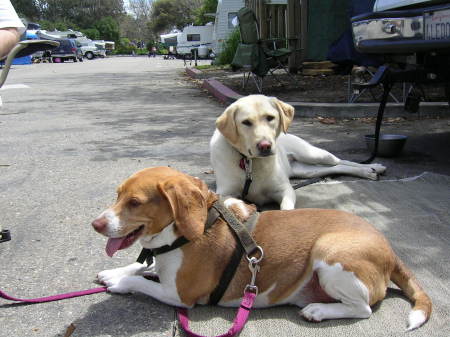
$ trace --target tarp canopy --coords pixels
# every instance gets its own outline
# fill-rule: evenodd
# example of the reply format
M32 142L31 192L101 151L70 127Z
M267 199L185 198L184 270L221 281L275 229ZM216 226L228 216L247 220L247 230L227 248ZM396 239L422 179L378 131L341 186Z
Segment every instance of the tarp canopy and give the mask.
M381 59L375 56L360 53L355 49L350 21L352 17L360 14L372 12L375 0L350 0L348 3L346 23L346 29L343 31L338 39L329 45L329 46L326 58L335 63L369 66L377 66L381 64Z

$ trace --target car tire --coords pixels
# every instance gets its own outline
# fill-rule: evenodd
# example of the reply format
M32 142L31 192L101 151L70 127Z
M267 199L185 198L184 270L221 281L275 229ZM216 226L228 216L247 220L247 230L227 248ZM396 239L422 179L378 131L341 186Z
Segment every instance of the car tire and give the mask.
M92 60L94 58L94 54L91 52L86 52L85 56L90 60Z

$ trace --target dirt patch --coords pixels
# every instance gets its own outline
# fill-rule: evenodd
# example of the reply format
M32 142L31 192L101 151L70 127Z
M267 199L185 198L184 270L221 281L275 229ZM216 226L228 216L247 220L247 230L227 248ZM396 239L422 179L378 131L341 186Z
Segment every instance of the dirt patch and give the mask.
M335 103L348 103L351 96L354 92L349 86L349 82L350 76L337 74L329 75L306 76L300 74L296 74L289 76L283 72L277 71L275 76L269 75L264 77L263 84L263 94L271 96L275 96L282 100L294 102ZM258 93L256 86L252 78L250 78L246 86L242 88L243 78L243 72L234 72L230 69L210 70L202 69L203 74L203 78L215 78L225 85L242 95L246 95ZM422 91L425 96L425 101L446 101L444 87L422 85L417 89ZM360 103L377 103L381 100L382 86L363 91L356 101ZM392 92L393 96L401 103L408 92L409 86L398 83L393 86ZM388 102L395 102L395 100L391 95Z

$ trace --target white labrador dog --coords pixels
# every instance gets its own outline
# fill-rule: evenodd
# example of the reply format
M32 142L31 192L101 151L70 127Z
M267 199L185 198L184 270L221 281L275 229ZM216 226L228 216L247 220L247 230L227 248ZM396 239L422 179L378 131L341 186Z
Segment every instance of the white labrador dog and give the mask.
M216 129L210 143L210 151L211 161L215 174L218 194L226 196L242 197L247 178L251 176L252 180L245 198L249 201L261 205L271 202L277 202L283 210L295 209L296 195L288 178L311 178L337 174L350 175L374 180L378 180L378 175L384 172L386 168L379 164L361 164L343 160L324 150L314 146L294 135L286 133L294 115L294 108L274 97L269 97L262 95L251 95L242 98L230 105L216 121Z

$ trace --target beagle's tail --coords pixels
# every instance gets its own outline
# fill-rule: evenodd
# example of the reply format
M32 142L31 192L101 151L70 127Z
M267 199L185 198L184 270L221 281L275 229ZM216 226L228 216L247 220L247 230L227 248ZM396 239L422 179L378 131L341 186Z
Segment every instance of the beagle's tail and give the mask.
M430 317L432 310L432 301L420 286L412 273L397 256L396 258L396 265L391 275L391 279L405 294L413 304L413 307L409 315L407 331L413 330L424 324Z

